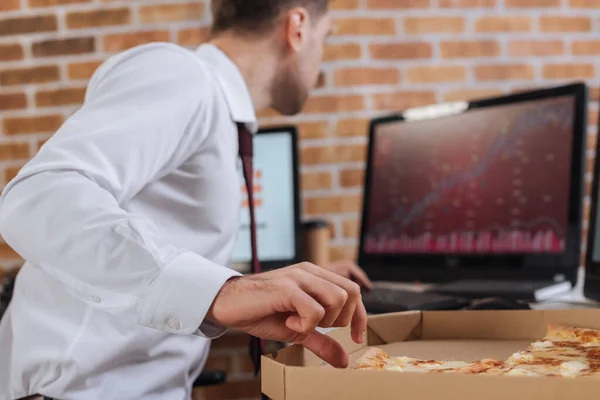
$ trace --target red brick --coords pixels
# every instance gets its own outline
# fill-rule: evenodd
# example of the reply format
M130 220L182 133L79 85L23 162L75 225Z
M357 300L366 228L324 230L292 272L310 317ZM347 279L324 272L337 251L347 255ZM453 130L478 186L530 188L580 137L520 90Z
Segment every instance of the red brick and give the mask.
M573 63L569 64L553 64L545 65L543 69L543 77L546 79L577 79L581 78L588 79L594 78L595 74L594 68L594 64L588 63L584 63L578 64Z
M4 179L6 183L10 182L16 177L19 172L21 168L22 167L7 167L4 172Z
M396 22L394 18L360 18L352 18L338 19L333 21L332 29L335 35L392 35L396 34Z
M444 94L444 101L449 102L471 100L475 100L482 99L499 96L503 94L502 90L496 89L467 89L465 90L456 90L448 92Z
M433 104L436 102L436 97L434 92L430 91L416 91L414 92L406 91L390 93L377 93L373 95L374 107L379 110L390 110L401 111L407 108Z
M519 80L530 80L535 78L535 72L533 66L522 64L516 64L514 65L499 65L477 66L474 70L476 79L481 81L504 80L508 80L512 79Z
M313 113L330 113L363 110L365 105L363 96L359 95L347 95L339 96L332 95L328 96L313 97L309 100L304 108L304 113L308 114Z
M561 0L506 0L506 7L511 8L555 8L561 6Z
M157 41L164 42L168 42L170 38L169 32L165 30L160 31L149 31L119 34L106 35L104 38L104 50L108 52L116 52L121 51L140 45Z
M371 44L369 47L372 59L388 60L401 59L420 59L431 58L433 53L432 46L430 43L420 42L396 42L394 43L386 43L378 44L380 43Z
M367 0L367 7L373 9L397 9L420 8L428 8L431 4L431 0Z
M329 44L325 47L324 58L323 56L324 61L351 60L360 59L362 55L362 51L360 45L356 43L349 43L345 44Z
M496 6L496 0L439 0L439 7L444 8L492 8Z
M410 34L446 33L460 33L464 32L466 23L464 17L406 17L404 21L404 29L405 33Z
M362 169L352 169L350 170L342 170L340 174L340 185L345 188L352 187L361 187L364 183L364 179L365 171Z
M92 37L82 37L82 38L54 39L33 43L32 48L32 54L36 57L58 56L65 55L72 55L89 53L93 53L96 49L95 44L95 39Z
M66 15L66 21L68 29L74 29L94 27L109 26L128 24L131 22L131 14L129 8L117 8L115 9L106 9L90 11L76 12L71 12Z
M20 8L20 0L2 0L0 3L0 12L3 11L7 11L16 10Z
M516 40L509 43L508 51L511 56L552 56L564 54L565 50L564 42L560 40Z
M0 160L4 161L7 160L11 160L28 159L30 156L29 143L19 142L21 143L6 143L0 144Z
M338 246L334 247L330 247L329 256L332 262L344 260L355 260L357 255L357 248L353 246Z
M358 238L360 235L361 222L357 219L352 219L350 220L344 220L343 223L343 234L345 238Z
M326 121L321 121L317 122L308 122L296 124L298 131L299 138L302 140L307 139L316 139L328 137L330 132L329 125Z
M362 196L358 195L342 195L338 196L313 198L308 198L304 200L304 209L307 215L318 215L334 213L340 213L359 212L361 208Z
M51 132L56 131L61 125L63 121L63 117L60 115L48 115L46 116L26 117L4 118L3 124L4 134L8 135Z
M570 0L568 5L572 8L600 8L600 0Z
M0 61L5 61L20 60L24 58L24 50L22 45L17 43L12 44L0 44Z
M500 45L498 42L490 40L483 40L481 41L443 41L441 44L441 53L442 57L449 58L472 57L481 57L498 56L500 53Z
M586 41L573 41L572 46L572 53L575 55L600 55L600 40L588 40Z
M400 73L398 69L394 68L381 68L359 67L336 69L334 76L335 86L340 87L350 86L369 85L396 84L400 82Z
M325 171L321 172L311 172L303 173L301 177L301 187L303 191L318 190L322 190L331 189L333 185L333 178L331 172Z
M208 38L209 28L186 28L188 29L183 29L178 32L178 44L182 46L192 46L196 47L204 43Z
M370 119L347 119L338 121L336 125L336 136L341 137L368 136L369 132Z
M40 16L33 16L19 17L0 19L0 36L5 35L18 35L30 33L52 32L58 30L57 19L55 15L44 15Z
M72 4L83 3L91 3L92 0L29 0L28 3L29 6L34 8L41 7L52 7L60 5Z
M588 17L577 17L555 16L542 16L540 19L540 30L543 32L588 32L592 30L592 20Z
M0 259L5 260L20 260L21 258L8 244L1 242L0 243Z
M69 79L74 80L85 80L90 79L95 71L102 63L102 61L91 61L89 62L73 63L68 65L68 75Z
M259 378L249 381L230 381L220 385L208 387L202 390L205 400L215 400L230 399L228 400L241 399L256 398L260 397L261 391L261 382Z
M12 110L23 109L27 107L27 102L26 97L24 93L7 93L3 94L0 94L0 111L5 110Z
M424 83L447 82L453 82L464 81L466 78L466 68L462 66L420 66L409 68L406 74L407 76L407 80L412 83Z
M0 70L0 85L5 86L16 85L20 85L51 82L59 80L59 71L57 66L37 66L39 67L34 67L14 69L6 69Z
M232 362L231 357L225 356L216 356L210 355L207 360L205 365L205 369L214 370L219 370L229 372L232 370Z
M348 144L344 145L319 147L306 147L301 150L300 155L300 160L303 165L327 164L349 162L363 162L366 158L366 146L361 144Z
M475 22L475 32L485 32L489 33L494 32L526 32L531 30L532 22L529 17L520 17L516 16L510 17L487 16L479 18Z
M188 20L197 21L201 20L204 14L204 3L180 3L178 4L166 4L142 6L139 11L140 19L141 23L173 22Z
M63 89L48 90L44 90L36 92L36 107L49 107L65 105L78 105L82 103L84 99L86 88L61 88Z
M334 10L355 9L359 7L359 1L357 0L331 0L330 3L330 9Z

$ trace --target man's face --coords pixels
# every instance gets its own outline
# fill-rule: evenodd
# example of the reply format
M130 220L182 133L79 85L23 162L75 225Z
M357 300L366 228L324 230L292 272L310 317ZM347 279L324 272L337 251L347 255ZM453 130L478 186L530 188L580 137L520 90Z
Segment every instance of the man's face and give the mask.
M273 89L273 108L284 115L294 115L300 113L309 97L311 89L317 84L320 70L320 65L323 57L325 41L331 30L331 22L328 15L321 15L317 21L304 21L298 24L293 14L290 21L291 27L286 32L293 37L288 37L289 41L286 52L277 75ZM294 24L298 25L298 28L294 28Z

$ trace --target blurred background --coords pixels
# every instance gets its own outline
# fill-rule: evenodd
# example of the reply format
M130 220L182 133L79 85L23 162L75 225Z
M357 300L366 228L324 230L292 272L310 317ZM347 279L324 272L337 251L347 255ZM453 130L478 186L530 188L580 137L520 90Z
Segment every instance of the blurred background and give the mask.
M593 89L589 114L591 139L588 145L588 195L595 147L600 75L600 0L332 0L332 15L335 31L327 46L319 84L302 115L287 120L269 111L261 114L261 126L266 127L291 122L298 125L300 132L304 218L323 217L331 224L331 259L355 258L369 118L414 106L446 101L471 99L582 80ZM82 101L87 83L97 66L109 56L133 46L153 41L169 41L193 49L205 40L210 18L210 1L44 0L0 0L0 188L7 183ZM227 385L209 389L197 398L245 398L257 395L259 384L252 376L250 362L244 356L248 338L233 333L216 342L208 366L231 371ZM4 243L0 243L0 266L7 267L19 264L19 256Z

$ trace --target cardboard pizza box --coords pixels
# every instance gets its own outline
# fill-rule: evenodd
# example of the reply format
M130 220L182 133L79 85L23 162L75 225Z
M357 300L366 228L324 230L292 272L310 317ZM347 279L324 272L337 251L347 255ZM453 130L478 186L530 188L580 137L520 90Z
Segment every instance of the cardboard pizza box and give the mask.
M262 392L273 400L390 400L394 399L447 400L481 399L485 400L600 399L600 378L578 378L534 377L415 373L342 369L334 369L300 346L294 345L262 358ZM489 357L504 360L516 351L525 350L531 342L544 338L548 323L563 324L600 330L600 310L513 310L509 311L436 311L412 312L372 316L368 320L367 340L362 346L351 341L349 329L341 329L328 333L340 342L349 353L351 366L370 346L380 347L393 356L404 356L425 359L472 361Z

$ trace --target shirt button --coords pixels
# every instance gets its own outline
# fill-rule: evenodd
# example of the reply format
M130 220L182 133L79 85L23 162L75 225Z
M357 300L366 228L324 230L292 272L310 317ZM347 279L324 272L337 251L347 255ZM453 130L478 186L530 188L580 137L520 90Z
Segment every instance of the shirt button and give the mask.
M93 302L97 303L101 303L102 299L98 296L93 296L92 299Z
M182 327L178 318L170 318L168 321L168 327L173 330L178 330Z

